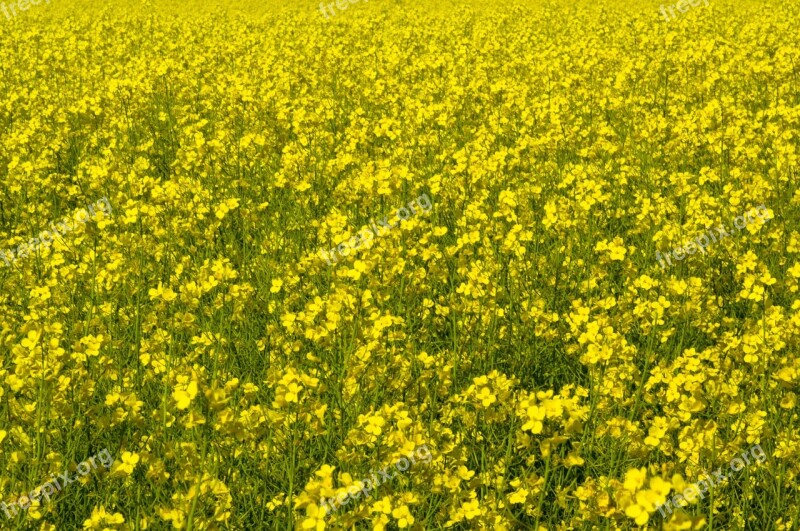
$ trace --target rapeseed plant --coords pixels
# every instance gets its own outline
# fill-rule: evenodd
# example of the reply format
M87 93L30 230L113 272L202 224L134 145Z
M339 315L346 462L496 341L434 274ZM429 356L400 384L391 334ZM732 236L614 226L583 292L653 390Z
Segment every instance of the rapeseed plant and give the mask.
M800 192L798 188L798 84L800 7L796 2L716 0L665 25L656 7L617 0L605 2L367 2L327 20L314 3L147 0L143 2L61 0L0 23L0 249L19 249L50 224L105 196L115 212L76 225L17 265L0 269L0 500L12 500L105 447L117 460L109 471L79 477L82 488L64 489L2 521L3 529L378 529L735 529L796 529L800 520L797 393L800 382ZM424 195L436 204L330 268L317 250L353 240L353 231ZM744 225L739 235L706 246L703 258L662 269L653 256L764 204L773 220ZM353 502L360 480L425 446L433 457ZM756 445L767 455L694 497L684 492ZM347 507L327 513L320 502L346 494ZM672 514L657 510L669 498Z

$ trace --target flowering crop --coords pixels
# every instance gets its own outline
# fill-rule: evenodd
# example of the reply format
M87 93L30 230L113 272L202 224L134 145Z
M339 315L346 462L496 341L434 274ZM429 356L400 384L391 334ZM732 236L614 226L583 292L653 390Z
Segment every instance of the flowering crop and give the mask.
M113 209L80 223L16 262L0 263L0 500L9 502L67 470L82 488L61 489L0 521L16 530L463 529L501 530L712 529L796 529L800 524L798 387L800 383L800 145L800 3L715 0L665 21L656 5L625 1L363 1L324 17L318 2L58 0L0 19L0 248L19 254L56 221L103 197ZM768 223L756 216L691 258L662 267L654 257L762 206ZM429 205L351 252L356 232L424 196ZM762 456L698 496L682 494L754 446ZM359 496L373 470L386 471L420 447L430 458ZM112 468L76 476L77 463L104 448L115 458ZM329 264L318 252L347 243ZM345 507L322 505L335 496Z

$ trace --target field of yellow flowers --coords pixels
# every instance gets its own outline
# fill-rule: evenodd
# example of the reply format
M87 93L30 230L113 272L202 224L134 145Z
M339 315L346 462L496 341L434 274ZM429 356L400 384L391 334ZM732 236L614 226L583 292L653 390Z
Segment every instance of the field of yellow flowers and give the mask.
M0 529L27 530L429 530L792 530L800 523L800 190L800 4L787 0L679 2L665 18L658 3L615 0L363 0L359 2L181 1L0 0L0 184ZM729 233L702 247L685 243L719 228Z

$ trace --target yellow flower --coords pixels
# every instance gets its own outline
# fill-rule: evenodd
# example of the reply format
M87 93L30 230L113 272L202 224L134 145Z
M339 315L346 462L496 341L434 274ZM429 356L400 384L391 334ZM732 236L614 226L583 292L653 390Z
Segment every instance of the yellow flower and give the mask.
M628 506L625 510L625 515L635 520L637 525L642 526L647 522L649 518L649 514L647 510L642 506L638 504L633 504Z
M629 491L634 492L641 488L645 483L647 472L645 468L640 468L638 469L631 469L626 473L624 483L624 488Z
M132 474L140 460L139 454L125 451L120 455L120 461L116 463L112 469L112 474L119 476L128 476Z
M367 423L364 429L368 433L378 437L382 432L382 428L386 422L381 416L375 415L376 416L371 416L367 419Z
M579 466L584 465L585 461L581 456L571 451L565 460L565 465L568 467Z
M794 408L796 403L796 396L794 392L789 392L781 399L780 406L785 409L789 409L790 410ZM0 442L2 441L4 432L0 431Z
M193 380L185 383L179 383L175 388L173 392L173 397L176 402L176 407L181 410L188 408L192 401L196 397L198 390L197 382ZM184 381L187 377L183 377ZM182 379L179 376L179 381Z
M396 508L392 511L392 517L397 520L399 529L403 529L409 527L415 522L414 518L411 514L407 506L404 505Z
M120 526L125 523L125 519L121 513L113 513L107 512L105 508L101 506L101 507L92 509L91 517L83 522L83 529L94 530L108 531L121 528Z
M315 503L309 503L306 507L306 518L302 520L301 528L310 530L321 531L326 528L325 518L326 514L326 509Z
M495 396L488 387L483 387L477 395L477 399L481 402L484 407L488 407L496 401L496 397Z
M392 510L391 498L388 496L384 496L384 497L374 502L369 511L386 514L391 514Z
M530 406L526 412L528 420L522 427L523 430L530 430L532 433L537 434L541 433L543 429L543 420L545 419L546 411L544 407L536 406Z
M148 292L151 300L154 300L160 298L166 302L170 302L175 299L177 295L172 289L168 288L164 288L162 283L160 281L157 288L151 288Z
M519 488L512 493L509 497L509 502L513 504L525 504L530 493L527 489L523 488Z
M471 520L481 515L481 511L480 506L478 500L472 500L461 505L461 510L467 520Z
M303 390L302 386L296 383L292 382L286 386L286 390L284 396L286 402L298 402L299 393Z

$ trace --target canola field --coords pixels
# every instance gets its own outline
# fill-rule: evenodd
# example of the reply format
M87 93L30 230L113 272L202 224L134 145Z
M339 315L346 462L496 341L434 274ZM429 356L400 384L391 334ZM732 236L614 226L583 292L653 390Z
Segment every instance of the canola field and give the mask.
M5 0L0 6L0 530L631 530L792 530L800 528L800 293L800 3L783 0L681 0L673 5L617 0L373 0L356 2L176 1Z

